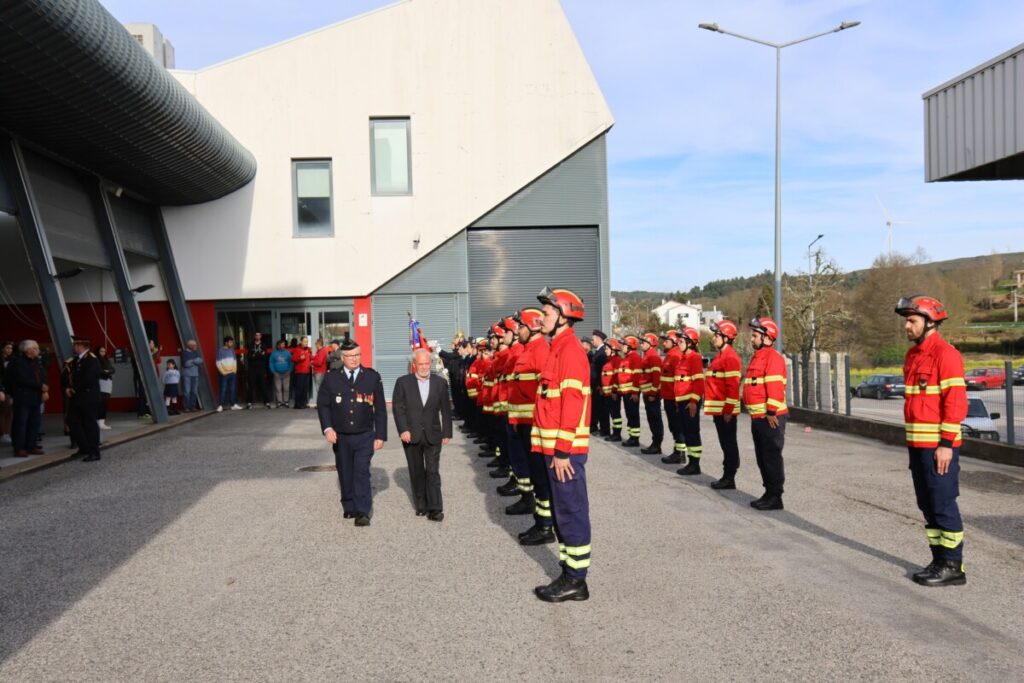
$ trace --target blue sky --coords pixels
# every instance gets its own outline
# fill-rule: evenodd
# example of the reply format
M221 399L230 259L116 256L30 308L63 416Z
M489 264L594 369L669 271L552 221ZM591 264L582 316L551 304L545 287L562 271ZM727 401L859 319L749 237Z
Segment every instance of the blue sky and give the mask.
M886 226L878 198L896 220L910 222L895 228L894 249L909 253L920 247L934 260L1024 249L1024 182L923 183L923 93L1022 42L1024 3L1007 1L917 0L848 2L817 0L686 1L682 0L562 0L562 4L617 121L609 137L612 289L680 290L718 278L752 274L774 266L774 50L696 28L699 22L712 22L736 32L779 43L828 29L845 20L861 20L859 27L784 49L782 60L783 265L790 273L806 268L807 244L822 232L824 249L847 271L865 267L885 249ZM385 5L388 0L232 0L206 1L100 0L119 20L155 22L175 46L178 69L202 67Z

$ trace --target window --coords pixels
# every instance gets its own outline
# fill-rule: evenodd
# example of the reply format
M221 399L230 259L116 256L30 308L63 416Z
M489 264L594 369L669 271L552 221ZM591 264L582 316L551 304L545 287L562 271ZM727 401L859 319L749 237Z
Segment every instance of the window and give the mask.
M144 44L144 36L140 34L132 34L133 38L140 44Z
M333 223L331 199L332 178L330 160L293 160L293 191L295 199L294 226L294 235L298 237L317 237L333 235Z
M370 119L371 137L371 174L372 194L380 196L412 195L410 152L410 120L406 118Z

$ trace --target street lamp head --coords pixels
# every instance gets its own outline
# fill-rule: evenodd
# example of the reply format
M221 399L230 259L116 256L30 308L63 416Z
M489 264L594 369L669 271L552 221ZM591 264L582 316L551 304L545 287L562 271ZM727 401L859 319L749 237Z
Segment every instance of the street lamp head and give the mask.
M720 28L717 23L700 23L698 28L715 32L723 32Z
M843 21L834 31L837 32L858 26L862 22L858 21Z

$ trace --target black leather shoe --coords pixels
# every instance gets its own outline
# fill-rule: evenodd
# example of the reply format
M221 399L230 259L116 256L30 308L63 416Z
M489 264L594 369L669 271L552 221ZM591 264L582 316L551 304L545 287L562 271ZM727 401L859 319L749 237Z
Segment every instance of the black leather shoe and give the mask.
M360 515L355 518L354 525L358 527L365 527L370 526L370 518L364 515Z
M493 458L491 462L486 463L486 467L490 468L494 468L503 467L502 462L497 458Z
M481 444L486 443L487 439L483 437L477 437L473 439L473 443L477 444Z
M936 563L935 568L926 576L920 579L915 577L915 582L922 586L933 587L964 585L966 584L966 575L963 569L962 563L951 561L941 561Z
M717 490L734 490L736 487L734 479L722 476L722 478L711 483L710 488Z
M423 516L427 514L425 510L416 510L415 514L419 517L419 516Z
M621 443L625 447L638 447L641 445L637 437L630 437Z
M343 512L343 518L346 519L351 519L356 517L356 514L353 512Z
M571 600L576 601L583 601L589 599L589 593L585 579L571 579L563 574L548 585L535 588L535 595L540 599L546 602L558 603Z
M912 575L912 579L917 582L930 576L940 563L938 559L933 559L931 563Z
M99 461L101 458L100 454L96 453L92 453L85 456L82 461L85 462L90 462Z
M502 466L497 469L493 469L489 474L491 478L499 479L504 478L510 476L510 472L508 468Z
M526 532L519 534L519 544L525 546L533 546L553 543L557 540L552 526L541 526L535 525Z
M769 493L765 493L757 499L753 500L749 503L751 507L756 508L765 501L769 497Z
M662 451L660 445L652 443L650 446L641 449L640 453L647 455L660 455Z
M676 473L682 476L689 476L701 474L701 471L698 458L691 457L686 465L682 468L678 469Z
M609 442L622 442L621 434L617 433L613 433L608 436L604 439Z
M428 512L428 518L430 521L439 522L443 521L444 517L444 513L441 511L435 511L437 510Z
M758 501L751 502L751 506L761 511L780 510L784 509L783 502L781 496L775 495L770 495Z
M515 477L511 477L507 483L495 489L500 496L514 496L519 494L518 483Z
M591 435L595 435L595 436L600 434L600 430L598 429L591 429L590 432Z
M528 494L523 494L519 501L505 508L505 515L522 515L533 514L535 507L535 502L532 494L526 493Z
M495 455L493 451L483 450L477 453L478 457L483 458L493 458Z
M665 464L681 464L683 461L682 456L678 452L674 452L670 454L661 458L661 462Z

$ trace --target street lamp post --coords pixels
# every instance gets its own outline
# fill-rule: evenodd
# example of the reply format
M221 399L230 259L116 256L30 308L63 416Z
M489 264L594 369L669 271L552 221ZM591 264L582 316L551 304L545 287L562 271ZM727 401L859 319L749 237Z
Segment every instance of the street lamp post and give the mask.
M781 73L781 52L783 48L858 26L860 21L845 21L833 29L783 43L775 43L740 34L723 29L716 23L700 23L699 28L728 35L773 48L776 52L776 115L775 138L775 243L774 266L774 316L780 332L775 346L781 351L783 347L783 331L781 241Z

